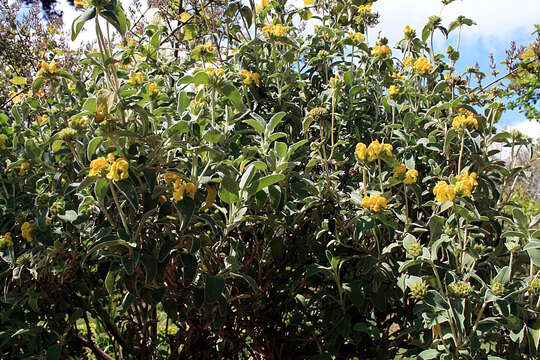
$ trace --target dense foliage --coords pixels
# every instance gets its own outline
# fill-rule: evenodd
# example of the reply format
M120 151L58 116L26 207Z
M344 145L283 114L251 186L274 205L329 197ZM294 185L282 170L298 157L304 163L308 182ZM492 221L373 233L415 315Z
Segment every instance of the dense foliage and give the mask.
M113 0L75 1L83 10L73 24L73 39L90 21L96 24L97 48L87 49L77 62L67 62L63 52L45 51L38 70L29 75L13 66L9 72L12 96L0 113L0 278L3 292L0 301L0 352L3 358L167 358L331 358L514 359L537 356L540 333L540 244L539 215L512 201L524 166L498 160L498 147L529 146L526 138L494 128L504 110L499 91L475 84L481 73L473 68L458 74L459 45L440 55L433 50L433 33L460 31L474 22L461 16L446 28L435 15L419 32L406 26L403 40L392 50L384 37L368 46L369 28L378 21L370 5L358 0L305 1L306 7L291 7L283 0L252 2L166 3L150 25L134 18L131 25L119 3ZM302 32L309 18L314 27Z

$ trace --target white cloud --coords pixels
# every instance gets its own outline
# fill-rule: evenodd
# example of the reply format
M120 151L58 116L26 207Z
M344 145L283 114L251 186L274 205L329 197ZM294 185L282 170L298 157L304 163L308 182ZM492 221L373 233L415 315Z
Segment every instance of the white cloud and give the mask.
M534 139L540 139L540 124L538 121L534 120L524 120L511 125L506 126L509 129L513 129L517 130L526 135Z
M540 22L540 0L522 0L518 1L498 0L458 0L443 8L441 1L435 0L380 0L373 5L373 9L380 14L380 22L375 29L375 32L382 31L382 35L387 36L393 44L403 37L402 30L406 24L417 29L417 33L420 33L430 15L438 15L442 17L444 27L461 15L466 16L478 24L465 29L462 33L462 40L466 42L484 41L489 44L496 42L508 42L516 33L529 34L534 30L534 24Z

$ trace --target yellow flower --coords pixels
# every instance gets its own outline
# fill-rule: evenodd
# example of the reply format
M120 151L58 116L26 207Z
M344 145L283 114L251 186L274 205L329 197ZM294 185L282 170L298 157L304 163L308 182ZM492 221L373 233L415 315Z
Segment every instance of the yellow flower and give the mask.
M111 165L111 169L107 175L107 179L115 181L123 180L128 178L129 176L129 165L127 161L125 159L119 158Z
M261 0L261 2L256 8L256 12L258 13L265 9L269 4L269 0Z
M409 57L405 58L402 63L404 64L402 65L406 68L412 65L413 61L413 59L410 55Z
M144 80L144 76L141 72L137 72L137 73L129 77L128 83L131 85L142 85L142 84Z
M27 242L31 242L33 239L33 226L28 222L24 222L21 227L21 230L22 236Z
M188 21L191 17L191 16L188 12L184 12L180 14L180 20L184 23Z
M38 115L37 120L38 124L41 125L42 123L47 122L49 117L48 116L47 114L42 114L44 115Z
M6 244L7 247L12 247L13 245L13 240L10 232L6 232L4 235L4 240Z
M184 190L186 195L187 194L189 197L193 199L195 194L197 190L196 186L191 182L189 182L185 185Z
M410 185L417 182L418 176L419 175L418 171L414 169L411 169L407 171L405 175L404 184L409 185Z
M381 143L377 140L375 140L369 145L367 149L368 159L370 162L379 158L383 156L391 157L393 149L392 145L388 144Z
M88 7L88 0L74 0L74 5L78 8L84 8L84 9Z
M247 86L254 84L258 86L260 85L260 75L256 72L249 71L244 69L242 72L242 76L244 77L244 84L249 85Z
M368 4L364 5L360 5L358 8L358 12L361 13L367 13L371 12L371 4Z
M175 201L180 201L183 199L185 188L184 184L183 184L179 178L177 178L173 186L173 197Z
M393 85L391 85L388 89L388 95L391 97L393 97L399 94L400 90L397 86Z
M361 205L364 209L369 210L375 212L379 212L386 208L387 208L387 200L385 197L378 195L366 195L362 200Z
M114 163L115 159L115 157L113 153L108 153L107 156L107 160L110 164Z
M446 80L446 81L450 80L452 76L452 72L450 71L449 71L445 73L444 76L444 80Z
M30 163L26 161L22 163L21 164L19 168L19 176L24 176L26 172L30 167Z
M6 148L6 142L8 139L8 137L4 134L0 134L0 150L5 150Z
M465 110L460 112L462 113L453 118L452 127L452 128L457 131L462 131L467 127L471 128L478 129L478 122L476 118L472 112L467 110Z
M470 196L474 187L478 185L477 179L477 175L474 171L469 175L468 170L462 170L461 174L456 176L455 193L460 196L466 197Z
M405 37L409 37L411 38L415 37L416 33L416 31L408 25L406 25L403 31L405 36Z
M383 45L377 44L373 47L372 51L373 55L381 57L387 57L391 56L392 53L390 48L386 45Z
M398 72L396 71L394 71L392 77L397 80L401 81L404 80L404 76Z
M363 34L359 32L353 33L355 32L351 32L347 34L347 35L349 39L358 43L362 43L363 42L365 38Z
M455 194L454 187L450 185L444 181L439 181L433 190L433 194L435 195L437 201L441 203L443 203L447 201L453 201L455 197Z
M359 143L356 145L355 152L355 156L358 161L365 161L367 152L367 148L365 144L363 143Z
M168 184L179 179L180 179L180 177L177 173L171 172L166 172L164 175L164 181Z
M286 35L286 28L281 24L267 24L261 29L262 33L266 38L275 37L282 37Z
M393 172L394 177L399 178L406 173L407 169L405 164L401 163L403 164L397 165L399 166L394 167Z
M154 96L155 95L159 92L159 88L157 84L155 83L150 83L148 86L148 92L150 96Z
M102 171L106 168L107 164L107 160L103 157L99 157L91 161L90 165L89 176L96 176L100 175Z
M128 46L132 48L136 47L137 44L137 40L131 37L130 37L127 41Z
M57 66L55 60L52 60L49 64L48 69L48 71L51 75L52 74L56 73L57 69Z
M433 67L433 66L426 57L420 57L415 61L413 66L417 73L421 75L424 75L432 71Z

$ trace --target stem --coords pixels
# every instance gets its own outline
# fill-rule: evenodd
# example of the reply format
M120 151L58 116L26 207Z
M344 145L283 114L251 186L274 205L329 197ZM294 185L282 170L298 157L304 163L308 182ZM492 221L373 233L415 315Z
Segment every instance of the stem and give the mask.
M464 133L462 133L462 137L460 149L458 164L458 174L462 173L461 172L461 165L463 152L464 146L464 141L465 137Z
M333 157L335 144L334 143L334 135L335 115L335 93L332 97L332 101L331 118L331 127L330 132L331 130L331 151L328 160L330 162Z
M482 316L485 309L488 303L484 302L477 316L477 318L473 326L471 333L471 335L473 335L477 329Z
M378 162L379 176L379 180L381 193L384 193L382 177L382 172L381 161L379 157Z
M406 232L408 228L409 220L408 203L408 198L406 190L406 186L407 185L403 184L403 189L405 201L405 214L406 218L405 231Z
M124 228L129 235L129 229L125 215L119 203L116 191L115 192L114 186L112 181L109 181L109 183L114 202L119 210L119 214L121 218Z

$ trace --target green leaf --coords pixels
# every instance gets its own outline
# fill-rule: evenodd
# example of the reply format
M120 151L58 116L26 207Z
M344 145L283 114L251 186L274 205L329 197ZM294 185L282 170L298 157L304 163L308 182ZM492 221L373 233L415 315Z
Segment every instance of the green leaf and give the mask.
M423 351L418 355L419 359L426 360L428 360L438 358L440 353L437 350L433 349L428 349Z
M130 254L128 253L123 256L122 257L122 263L127 274L130 276L134 274L137 267L137 265L139 261L139 253L138 251L134 251Z
M91 161L94 154L99 146L104 140L104 138L102 137L96 137L89 141L87 148L87 157L88 161Z
M62 348L60 344L54 344L50 346L47 348L46 360L60 360L61 356Z
M98 178L95 184L94 191L96 196L100 202L104 202L103 201L109 189L109 186L108 181L102 178Z
M116 182L115 183L115 184L123 195L124 195L131 205L136 212L138 208L138 199L137 192L135 188L132 183L128 180L124 180Z
M443 217L437 215L433 215L429 222L430 236L430 242L434 242L434 241L438 240L443 232L445 220Z
M195 278L197 271L197 259L194 255L186 253L182 253L180 257L182 262L183 280L183 285L188 286Z
M204 295L205 303L210 304L215 303L223 292L225 288L225 279L221 277L217 276L206 276L205 280L205 284Z
M14 78L10 79L10 82L16 85L26 85L27 81L25 77L12 77Z
M192 78L192 83L196 85L205 85L209 84L210 80L210 79L209 75L205 72L204 71L200 71L196 73L195 73Z
M255 182L256 186L255 191L252 195L256 194L257 193L267 187L274 184L278 183L282 181L286 178L285 175L279 174L275 174L273 175L269 175L259 179Z
M286 114L285 112L279 112L272 116L272 117L266 127L266 132L267 136L271 134L275 129L282 121Z
M231 204L239 200L239 196L238 194L239 190L239 185L234 180L231 176L227 175L223 179L219 191L219 196L222 201L228 204Z
M73 41L75 40L82 29L85 23L89 20L93 19L96 15L96 10L94 6L92 6L87 9L85 13L81 15L76 18L75 19L72 24L72 31L71 40Z
M510 278L510 269L508 266L504 266L493 279L492 282L499 282L503 284L507 284L509 282Z
M259 289L256 281L250 276L246 274L236 273L231 273L231 275L239 277L245 280L247 283L251 288L255 294L257 294Z
M195 211L195 204L193 199L188 196L184 196L184 197L181 201L176 203L177 208L179 209L182 215L182 224L180 228L180 232L186 229L190 222L193 215Z
M73 223L76 219L77 219L78 215L74 210L68 210L62 215L58 215L59 218L65 221Z
M265 130L265 126L261 124L260 123L260 122L254 119L247 119L243 121L250 126L260 135L262 135L263 134Z
M227 83L218 88L219 92L226 96L239 111L244 111L245 107L243 103L242 97L239 92L237 88L231 83Z
M516 222L522 230L526 230L528 228L529 222L529 221L526 215L518 208L514 208L512 212L513 217Z
M32 90L35 92L39 91L39 90L43 84L44 80L45 80L43 77L39 76L33 81L32 86Z
M114 293L114 285L116 276L116 272L110 271L109 271L106 276L104 284L105 284L105 288L111 297Z
M185 91L181 91L178 97L177 110L178 113L181 114L188 108L189 104L190 103L187 95Z

